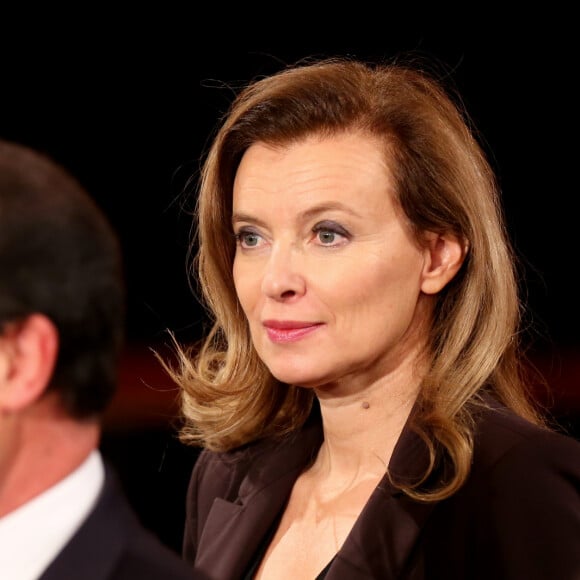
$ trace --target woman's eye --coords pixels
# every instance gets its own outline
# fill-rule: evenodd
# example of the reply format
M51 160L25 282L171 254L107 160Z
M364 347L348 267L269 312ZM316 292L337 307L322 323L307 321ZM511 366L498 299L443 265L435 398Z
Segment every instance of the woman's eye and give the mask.
M259 235L253 232L245 231L241 231L235 235L237 243L246 248L256 247L259 243L260 239Z
M348 238L348 232L343 228L337 224L318 224L313 230L320 245L333 246L339 245L345 242Z
M332 244L335 240L337 236L336 232L329 230L319 230L317 233L319 239L321 243L326 244Z

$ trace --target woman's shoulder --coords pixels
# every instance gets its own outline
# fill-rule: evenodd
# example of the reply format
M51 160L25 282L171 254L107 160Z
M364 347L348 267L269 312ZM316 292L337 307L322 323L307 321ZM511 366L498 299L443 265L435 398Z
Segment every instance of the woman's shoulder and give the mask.
M196 480L200 485L204 482L216 492L216 487L223 486L232 487L233 483L244 478L258 457L263 456L271 443L267 441L254 442L228 451L217 451L206 448L202 449L193 467L192 480Z
M580 533L580 442L568 435L533 424L500 404L488 401L475 412L474 452L471 472L466 482L454 495L439 503L429 521L428 548L431 566L446 565L449 557L458 571L454 577L493 577L503 573L505 578L576 578L580 563L578 548Z
M474 470L510 474L514 477L519 475L523 478L530 477L531 473L552 472L557 471L562 475L566 474L575 480L580 486L580 441L570 435L552 428L535 424L523 418L499 403L493 402L477 415L474 445Z
M315 456L322 441L322 430L320 424L312 423L304 426L297 431L279 439L271 438L257 440L231 450L220 452L206 449L202 450L194 465L192 479L215 490L215 486L232 491L238 489L244 479L250 477L254 483L260 481L265 485L286 473L302 470Z

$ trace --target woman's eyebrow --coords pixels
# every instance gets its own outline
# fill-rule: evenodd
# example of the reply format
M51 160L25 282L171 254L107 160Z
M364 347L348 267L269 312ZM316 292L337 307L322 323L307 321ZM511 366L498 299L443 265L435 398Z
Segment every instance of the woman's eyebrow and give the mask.
M249 222L254 223L258 225L264 226L266 222L248 213L242 212L233 212L231 219L232 224L240 222Z
M312 218L323 213L330 211L341 211L357 217L361 217L359 213L352 207L344 204L338 201L326 201L318 204L310 208L299 214L299 218L303 220ZM240 222L249 222L261 226L265 226L266 222L259 218L246 212L233 212L231 220L233 225Z
M301 217L306 218L310 218L329 211L340 211L357 217L361 217L355 208L338 201L329 201L320 203L308 209L301 213Z

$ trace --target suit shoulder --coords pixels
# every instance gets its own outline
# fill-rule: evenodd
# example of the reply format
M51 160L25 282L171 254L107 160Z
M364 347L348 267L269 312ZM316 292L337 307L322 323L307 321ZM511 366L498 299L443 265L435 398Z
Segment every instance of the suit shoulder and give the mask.
M41 578L45 580L59 580L63 578L89 578L113 580L185 580L192 577L192 572L186 562L168 547L142 523L132 509L115 472L107 465L105 484L96 504L87 518L68 543L47 569Z
M194 487L197 495L202 496L206 495L228 499L236 497L242 481L254 463L264 452L264 448L269 446L265 443L254 443L228 452L217 452L206 449L202 450L193 468L189 486L191 492Z
M127 546L122 556L119 560L116 570L112 578L125 579L139 578L141 580L184 580L192 578L193 572L189 565L177 554L164 545L157 537L147 530L142 529Z
M497 407L483 412L479 418L475 434L474 453L474 471L502 474L521 478L523 483L527 479L531 484L531 473L537 477L540 473L551 474L556 479L566 479L580 486L580 443L577 439L554 430L533 424L505 408Z

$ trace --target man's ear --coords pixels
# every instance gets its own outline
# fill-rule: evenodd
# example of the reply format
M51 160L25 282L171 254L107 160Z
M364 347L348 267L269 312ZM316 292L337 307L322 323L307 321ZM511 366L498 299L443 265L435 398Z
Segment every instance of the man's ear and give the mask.
M0 412L6 413L17 412L32 404L43 395L50 382L56 363L59 343L58 330L51 320L42 314L33 314L20 321L7 324L0 336Z
M442 290L445 286L457 273L462 265L468 250L468 242L452 234L439 234L432 232L428 232L425 237L425 260L422 275L422 279L421 290L426 294L435 294Z

